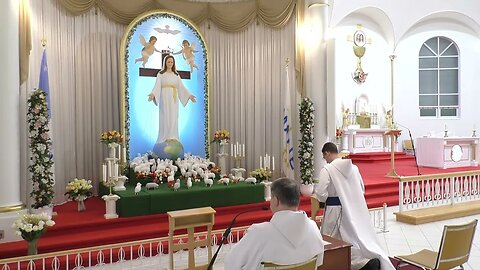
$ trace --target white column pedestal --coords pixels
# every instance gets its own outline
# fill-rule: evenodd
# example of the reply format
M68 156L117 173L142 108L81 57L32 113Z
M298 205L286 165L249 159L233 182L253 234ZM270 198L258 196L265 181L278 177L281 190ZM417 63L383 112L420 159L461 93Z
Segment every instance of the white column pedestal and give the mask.
M264 193L265 201L270 201L271 199L271 186L272 182L265 181L260 183L264 184Z
M218 158L218 164L222 170L223 172L227 172L226 167L226 157L229 155L225 153L219 153L217 154Z
M121 198L117 195L106 195L102 196L102 198L106 203L106 214L104 215L105 219L109 219L118 218L118 214L116 212L116 201Z

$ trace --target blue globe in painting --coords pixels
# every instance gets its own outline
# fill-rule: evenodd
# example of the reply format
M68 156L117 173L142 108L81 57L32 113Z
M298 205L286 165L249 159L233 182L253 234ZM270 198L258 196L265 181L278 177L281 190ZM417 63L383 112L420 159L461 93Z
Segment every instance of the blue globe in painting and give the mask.
M175 160L180 157L181 158L183 158L184 154L184 149L182 144L178 141L174 139L170 139L161 143L157 143L154 145L153 152L158 155L160 159L166 159Z

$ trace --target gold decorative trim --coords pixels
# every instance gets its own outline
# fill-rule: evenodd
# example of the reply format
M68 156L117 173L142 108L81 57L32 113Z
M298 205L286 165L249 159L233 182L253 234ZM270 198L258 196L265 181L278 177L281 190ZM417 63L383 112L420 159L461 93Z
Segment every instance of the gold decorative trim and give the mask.
M25 205L22 203L20 204L0 207L0 213L12 212L21 210L25 209Z

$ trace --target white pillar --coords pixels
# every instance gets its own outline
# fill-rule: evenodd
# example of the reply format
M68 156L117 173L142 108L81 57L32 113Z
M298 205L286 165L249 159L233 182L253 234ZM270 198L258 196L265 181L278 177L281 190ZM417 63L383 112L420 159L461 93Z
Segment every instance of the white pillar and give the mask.
M2 172L0 182L0 229L3 230L4 238L0 239L0 243L21 240L21 237L15 235L12 225L19 213L25 213L24 206L20 198L20 128L19 121L20 111L19 107L20 103L19 80L19 39L18 24L19 0L2 0L0 3L0 16L2 19L0 26L0 34L4 42L0 42L0 65L3 69L0 73L0 80L2 83L2 97L0 100L0 124L4 129L0 134L0 149L2 149L2 153L0 161L0 171Z
M0 80L2 83L2 97L0 100L0 125L8 129L0 133L0 148L2 152L0 163L0 171L2 172L0 184L0 213L22 205L20 198L20 143L19 139L20 135L19 114L19 45L18 16L19 0L5 0L0 2L0 15L3 19L0 25L0 34L4 42L0 42L0 65L3 69L0 73Z
M318 178L320 170L324 166L325 162L322 157L321 149L327 138L327 83L326 58L327 54L325 36L328 26L328 0L315 0L311 1L306 1L306 7L305 18L308 35L308 37L305 41L305 62L306 66L305 70L306 80L306 95L311 98L315 108L314 147L314 153L315 157L314 162L314 178Z

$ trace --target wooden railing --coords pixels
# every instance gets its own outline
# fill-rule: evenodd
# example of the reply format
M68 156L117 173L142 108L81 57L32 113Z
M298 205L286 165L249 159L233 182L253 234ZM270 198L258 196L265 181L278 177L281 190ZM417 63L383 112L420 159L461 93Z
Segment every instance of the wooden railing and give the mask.
M454 205L455 203L466 202L480 199L480 169L473 171L469 171L450 173L413 176L399 177L399 212L416 209L447 205Z

